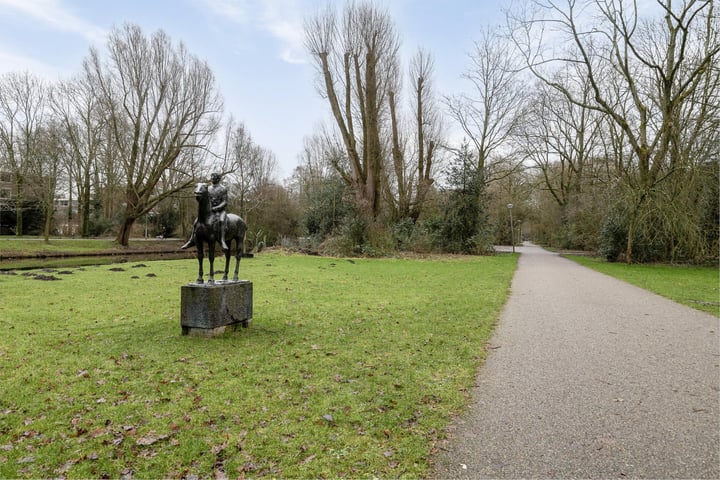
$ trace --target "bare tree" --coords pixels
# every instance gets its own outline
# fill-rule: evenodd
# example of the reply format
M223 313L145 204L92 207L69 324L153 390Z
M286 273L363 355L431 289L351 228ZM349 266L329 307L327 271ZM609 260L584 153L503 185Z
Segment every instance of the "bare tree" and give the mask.
M596 1L580 4L575 0L568 0L563 4L541 0L524 3L525 10L511 11L508 17L514 42L524 56L526 64L536 77L561 93L570 101L583 108L597 110L609 118L630 149L632 160L624 178L631 188L634 207L631 214L626 250L626 261L632 261L633 242L640 219L639 213L656 186L674 173L682 155L683 108L699 88L708 69L715 68L720 47L717 18L713 13L713 0L688 0L674 6L671 0L659 0L656 6L659 14L655 19L645 20L641 18L636 4L617 0ZM589 82L593 95L588 98L577 95L583 90L569 88L568 82L557 82L553 73L563 69L571 71L576 82Z
M530 160L541 173L545 186L560 207L565 208L580 194L587 175L592 173L592 160L598 153L602 122L602 116L594 111L580 107L570 102L563 95L541 83L535 95L532 95L524 114L523 125L516 136L521 145L524 158ZM577 95L582 98L591 94L589 88L585 88L585 92Z
M44 216L43 233L44 241L48 242L52 229L57 189L61 176L67 163L66 156L69 152L63 127L55 118L45 122L37 133L37 153L34 157L30 167L36 193L42 206Z
M163 31L158 31L148 38L137 25L127 24L110 32L108 43L108 58L103 62L97 50L91 49L86 65L87 73L100 97L107 116L111 144L121 165L125 183L123 218L117 238L118 243L127 246L133 224L138 218L148 212L160 201L190 185L195 178L179 160L193 158L187 151L202 148L218 128L218 114L221 109L221 101L216 90L214 77L207 64L189 53L182 43L175 46ZM169 170L178 170L177 183L160 183Z
M32 171L33 162L37 162L37 157L40 153L39 133L43 127L48 93L48 87L45 82L28 72L20 73L11 72L0 77L0 156L4 158L7 167L13 176L15 185L14 198L16 213L16 235L23 235L23 210L27 177Z
M510 141L520 120L523 104L526 97L523 93L524 86L519 75L520 63L513 53L510 42L495 28L487 28L482 31L480 40L475 42L475 48L470 56L471 66L463 76L473 85L471 93L446 97L445 101L451 115L460 126L474 146L477 154L476 172L483 176L482 183L486 183L504 176L514 169L502 165L509 157Z
M348 170L338 170L343 179L353 190L357 206L369 222L375 221L380 213L383 184L386 180L384 161L382 128L387 116L388 95L397 74L399 39L388 13L369 3L351 3L346 6L340 19L331 6L311 18L305 23L306 47L312 57L321 80L319 90L328 101L347 154Z
M102 114L99 94L94 89L92 78L88 77L89 70L85 68L84 73L69 81L60 83L52 98L52 106L56 116L61 123L70 148L66 165L70 181L77 189L77 196L79 208L79 228L81 237L89 236L92 184L93 177L103 152L103 145L108 139L106 135L107 127Z
M237 124L231 119L228 123L225 141L225 149L224 162L228 180L234 185L232 195L238 204L240 215L247 219L248 214L267 200L262 194L266 186L274 183L274 178L277 171L277 160L272 152L255 143L245 125L241 123Z
M396 90L389 91L389 101L391 122L392 154L396 187L395 211L397 219L410 218L414 223L420 217L426 197L434 182L434 165L441 140L441 123L432 85L434 62L430 54L420 49L411 62L409 72L412 91L412 106L414 121L405 127L397 111ZM411 139L405 138L403 130L407 130Z
M300 156L300 164L297 168L295 173L299 183L298 193L314 186L327 179L337 174L337 170L345 170L346 161L344 160L347 158L342 146L342 142L334 142L328 138L328 132L321 128L315 133L303 139L303 150Z

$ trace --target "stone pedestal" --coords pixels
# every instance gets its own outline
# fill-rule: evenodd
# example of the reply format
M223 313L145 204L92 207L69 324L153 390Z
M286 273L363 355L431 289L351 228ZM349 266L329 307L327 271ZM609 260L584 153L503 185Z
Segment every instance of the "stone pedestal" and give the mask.
M221 335L227 331L233 331L240 327L248 327L252 319L252 283L248 281L240 281L238 282L219 282L212 284L189 284L181 287L181 319L182 335L188 335L210 337Z

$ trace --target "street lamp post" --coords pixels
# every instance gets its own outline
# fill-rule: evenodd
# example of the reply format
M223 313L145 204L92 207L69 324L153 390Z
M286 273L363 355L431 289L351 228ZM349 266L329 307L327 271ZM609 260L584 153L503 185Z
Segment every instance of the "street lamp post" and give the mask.
M510 216L511 236L512 252L515 253L514 231L513 218L512 213L513 205L514 204L510 203L507 206Z

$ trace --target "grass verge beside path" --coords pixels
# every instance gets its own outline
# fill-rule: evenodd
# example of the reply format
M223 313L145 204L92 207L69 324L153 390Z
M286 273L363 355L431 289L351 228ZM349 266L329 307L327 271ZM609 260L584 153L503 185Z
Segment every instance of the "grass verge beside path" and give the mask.
M213 340L180 336L180 286L195 278L198 264L191 260L164 261L93 267L56 272L38 271L0 276L0 469L0 478L82 478L263 477L310 478L423 476L427 474L433 446L454 414L462 408L484 354L484 346L506 297L516 264L516 256L438 258L425 260L321 258L274 253L243 260L240 274L254 283L254 318L251 327Z
M720 317L720 272L718 268L708 267L664 265L656 265L613 263L608 262L602 259L583 256L564 255L568 258L580 264L653 292L679 303Z

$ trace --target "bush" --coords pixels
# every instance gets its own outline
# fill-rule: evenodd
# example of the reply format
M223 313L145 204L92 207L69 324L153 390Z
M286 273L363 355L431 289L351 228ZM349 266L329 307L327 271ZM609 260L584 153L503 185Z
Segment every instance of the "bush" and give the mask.
M436 216L414 223L410 220L401 222L394 227L394 234L399 249L417 253L430 253L439 250L439 244L438 240L440 237L439 233L441 226Z
M112 219L106 218L98 215L94 215L89 218L88 229L88 235L91 236L96 237L104 235L111 231L114 226L114 223Z
M161 209L153 219L154 227L153 235L165 238L171 237L180 224L180 214L179 209L174 206L169 206Z
M484 226L483 215L479 200L474 192L456 191L450 193L442 225L441 247L444 252L471 254L476 253L478 248L477 240L483 237L482 232Z
M656 262L702 262L707 244L698 220L698 214L692 207L692 203L686 200L678 201L681 197L672 190L678 186L670 184L649 192L638 200L626 194L625 203L612 205L605 219L600 234L600 255L612 262L621 259L626 252L632 223L634 232L632 242L631 258L633 262L641 263Z
M448 187L442 220L441 233L439 240L440 246L443 251L451 253L458 253L473 254L486 249L486 237L488 226L487 215L483 207L486 199L485 190L484 171L478 170L472 153L467 142L461 148L456 157L452 161L446 173L448 182Z
M609 262L615 262L619 260L621 255L626 251L628 235L628 221L626 213L618 206L614 206L608 213L601 227L599 245L599 254Z
M325 180L314 189L307 193L306 205L301 223L308 235L321 239L336 233L340 226L351 213L350 203L346 199L346 188L341 179L331 178Z

